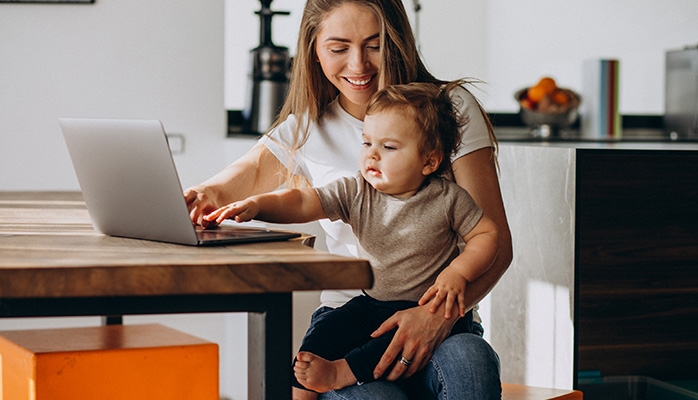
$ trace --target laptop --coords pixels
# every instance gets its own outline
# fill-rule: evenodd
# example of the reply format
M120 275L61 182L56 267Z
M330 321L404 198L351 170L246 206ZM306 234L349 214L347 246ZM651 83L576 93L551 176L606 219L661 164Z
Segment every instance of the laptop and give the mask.
M213 229L203 229L192 223L162 123L157 120L96 119L60 118L60 125L94 229L98 232L108 235L190 245L216 245L285 240L300 236L299 233L255 227L239 226L235 223L225 224Z

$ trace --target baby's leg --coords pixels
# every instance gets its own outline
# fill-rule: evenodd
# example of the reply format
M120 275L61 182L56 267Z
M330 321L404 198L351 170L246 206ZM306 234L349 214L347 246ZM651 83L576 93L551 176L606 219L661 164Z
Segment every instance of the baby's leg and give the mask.
M318 393L322 393L343 388L357 383L357 380L345 359L330 361L309 352L299 352L296 358L294 369L295 376L299 383L305 387Z

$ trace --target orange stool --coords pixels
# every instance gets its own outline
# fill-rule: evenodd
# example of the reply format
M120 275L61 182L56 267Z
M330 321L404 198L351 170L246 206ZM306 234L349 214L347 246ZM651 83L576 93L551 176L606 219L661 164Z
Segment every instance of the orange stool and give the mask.
M117 325L83 328L8 331L0 332L0 400L73 400L78 398L108 400L138 399L219 400L218 367L218 345L157 324L149 325Z
M527 386L523 385L502 383L502 400L583 400L583 395L581 391L575 390L568 390L545 388Z

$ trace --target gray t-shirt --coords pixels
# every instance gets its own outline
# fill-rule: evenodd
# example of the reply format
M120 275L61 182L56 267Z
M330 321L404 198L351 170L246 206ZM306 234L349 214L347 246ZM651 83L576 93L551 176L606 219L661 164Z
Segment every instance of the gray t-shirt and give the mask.
M474 227L482 216L482 212L468 193L454 182L440 178L431 178L413 197L402 199L381 193L365 181L361 175L338 179L325 186L316 189L324 211L331 221L341 220L350 225L359 243L358 256L371 262L374 272L374 286L366 293L379 300L406 300L417 301L434 282L438 274L459 254L458 241Z

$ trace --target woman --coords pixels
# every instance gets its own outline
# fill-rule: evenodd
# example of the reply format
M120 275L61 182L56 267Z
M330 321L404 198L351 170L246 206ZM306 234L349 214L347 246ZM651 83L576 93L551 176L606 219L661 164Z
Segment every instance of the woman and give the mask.
M369 99L378 89L390 84L418 81L441 82L427 71L419 57L413 35L401 0L308 0L302 20L288 97L278 119L268 134L244 156L205 182L186 190L184 194L191 211L192 220L204 226L208 225L203 216L222 206L255 194L272 191L285 183L321 186L339 177L355 175L361 144L362 122ZM394 337L374 373L379 376L388 371L388 382L380 381L322 394L320 399L388 399L427 398L478 399L499 398L499 362L493 350L478 334L459 334L446 339L456 318L444 319L444 309L433 313L426 307L417 307L396 313L377 331L378 335L397 327ZM469 285L466 294L467 309L474 307L492 288L506 270L511 260L511 240L498 182L495 158L495 141L489 121L474 97L462 87L451 95L459 97L461 114L467 119L460 151L451 163L455 182L468 190L480 207L498 226L500 233L500 254L491 269ZM332 253L355 256L355 243L350 227L338 222L321 221L326 234L328 248ZM323 306L314 313L314 319L321 318L324 307L336 307L357 294L325 291L322 297ZM394 363L402 356L411 363Z

